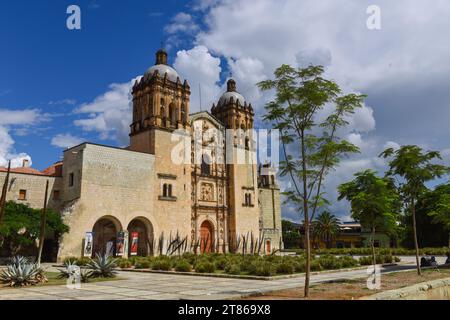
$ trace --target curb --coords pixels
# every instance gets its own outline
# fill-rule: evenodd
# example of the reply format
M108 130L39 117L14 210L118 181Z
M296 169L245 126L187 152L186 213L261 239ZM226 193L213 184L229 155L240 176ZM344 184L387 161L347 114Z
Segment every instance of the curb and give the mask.
M268 277L247 275L234 275L228 274L206 273L187 272L167 271L162 270L140 269L136 269L129 268L125 269L117 269L120 271L128 272L147 273L170 274L175 275L179 275L200 276L207 277L226 278L237 279L252 280L269 281L287 279L304 277L306 273L298 273L285 275L281 275ZM311 272L311 275L316 275L332 273L354 271L367 269L367 266L361 266L361 267L338 269L331 270L317 271ZM398 264L390 264L381 266L388 267L395 266Z

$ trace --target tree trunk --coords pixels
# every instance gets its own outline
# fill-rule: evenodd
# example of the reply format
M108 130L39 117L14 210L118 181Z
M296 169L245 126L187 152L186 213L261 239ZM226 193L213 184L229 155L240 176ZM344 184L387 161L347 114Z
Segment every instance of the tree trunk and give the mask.
M375 244L375 228L373 225L372 230L371 242L372 250L372 257L373 261L374 271L375 273L376 263L376 256L374 242Z
M450 250L450 232L448 235L448 247Z
M419 259L419 249L417 237L416 218L415 209L415 205L414 196L411 201L411 205L413 224L413 232L415 248L416 258L417 272L420 277L421 274L421 269Z
M307 195L308 186L307 181L306 154L304 136L304 130L301 133L301 146L302 168L303 192L303 207L305 228L306 248L306 270L305 275L304 296L306 299L309 295L310 276L311 258L311 254L310 231L310 227L308 207L308 193Z
M41 263L41 259L45 237L46 216L47 202L49 183L48 179L46 182L46 186L44 200L44 205L41 217L40 231L39 246L37 261L39 267Z

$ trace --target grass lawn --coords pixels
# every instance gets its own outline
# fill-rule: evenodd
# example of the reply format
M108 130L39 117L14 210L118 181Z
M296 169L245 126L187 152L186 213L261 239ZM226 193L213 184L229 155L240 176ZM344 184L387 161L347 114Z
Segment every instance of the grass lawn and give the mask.
M46 272L46 275L48 279L48 282L36 285L30 287L44 286L55 285L65 285L66 283L66 279L58 279L59 272ZM113 278L89 278L88 284L89 283L101 282L108 281L113 281L125 279L122 277L115 277ZM21 288L20 286L16 287L4 286L6 285L0 284L0 290L3 288Z
M416 270L403 272L390 273L381 275L381 290L368 290L366 282L366 278L351 280L345 280L329 283L313 284L310 288L310 295L309 299L314 300L351 300L370 295L383 291L397 289L432 280L450 277L450 269L442 269L436 270L428 269L422 271L422 276L418 276ZM297 288L275 291L261 295L244 298L244 300L296 300L303 299L303 287Z

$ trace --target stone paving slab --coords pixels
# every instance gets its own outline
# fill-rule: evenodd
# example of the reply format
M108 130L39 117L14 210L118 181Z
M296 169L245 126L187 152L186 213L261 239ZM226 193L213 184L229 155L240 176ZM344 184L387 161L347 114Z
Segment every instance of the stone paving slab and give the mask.
M303 286L304 278L300 277L281 279L266 281L262 280L227 278L217 278L201 276L180 275L172 274L119 272L121 280L82 284L80 289L69 289L64 285L0 289L0 300L7 299L37 299L58 300L62 299L85 300L100 300L151 299L158 300L181 299L231 299L258 293ZM312 275L311 282L316 283L340 279L351 279L367 277L366 270L354 270L350 271ZM382 272L396 272L399 268L384 268Z

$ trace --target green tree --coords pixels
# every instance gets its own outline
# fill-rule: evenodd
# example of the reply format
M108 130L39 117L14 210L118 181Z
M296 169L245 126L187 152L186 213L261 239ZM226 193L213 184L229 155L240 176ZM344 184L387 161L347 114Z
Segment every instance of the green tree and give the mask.
M312 225L313 229L313 233L315 237L325 242L327 248L331 248L332 241L340 231L339 223L340 223L339 219L334 215L327 211L323 211L317 216L316 220L313 221Z
M406 212L411 212L412 220L414 243L416 254L416 262L418 275L422 275L419 260L419 246L417 238L416 209L417 198L427 190L425 183L440 177L448 172L448 167L441 165L432 163L434 160L441 159L439 152L435 151L424 152L421 148L415 145L405 145L396 150L388 148L379 155L384 158L391 158L389 165L389 170L386 176L398 176L403 180L398 183L398 189L400 190L404 204L403 207Z
M446 184L448 185L443 185L436 187L437 188L430 193L435 197L432 210L427 214L431 217L433 217L433 222L443 225L444 229L449 232L448 237L448 245L450 249L450 184Z
M24 204L16 203L12 201L8 201L6 204L4 220L0 228L0 234L4 239L4 244L8 245L9 253L12 255L16 255L23 247L36 245L36 241L39 237L40 229L41 209L34 209ZM69 231L69 227L63 223L60 214L50 209L47 209L46 230L46 236L54 235L58 237Z
M371 242L373 263L375 267L376 261L375 248L374 243L376 230L391 233L396 229L397 221L396 204L398 196L391 179L378 177L375 171L369 170L355 173L355 179L349 182L340 185L338 188L339 195L338 200L347 199L351 205L351 212L352 218L361 223L362 227L371 230Z
M440 203L445 195L450 195L450 184L445 184L436 187L434 190L429 190L419 196L416 205L416 215L417 237L418 243L423 247L441 247L447 244L448 240L448 233L445 229L443 224L437 221L436 217L428 215L432 212L436 212L438 203ZM410 213L401 215L403 231L401 238L402 245L409 248L414 248L414 239Z
M302 238L301 235L299 225L287 220L282 219L282 235L284 247L287 249L292 248L300 248L299 243L300 243Z
M318 208L327 203L323 190L323 182L327 174L336 166L343 155L360 151L357 147L347 141L340 139L338 135L339 129L349 124L346 120L357 108L362 107L364 96L354 94L342 95L341 90L337 84L330 80L323 78L323 66L312 66L297 69L287 65L283 65L274 71L275 79L263 81L257 85L264 91L274 89L276 94L275 99L266 105L266 113L264 120L271 123L280 133L284 158L280 163L281 175L288 176L292 184L292 188L283 193L288 201L298 206L303 218L305 229L306 259L305 286L305 298L309 295L311 256L310 225ZM324 121L319 120L318 113L323 110L326 105L332 107L328 117Z

